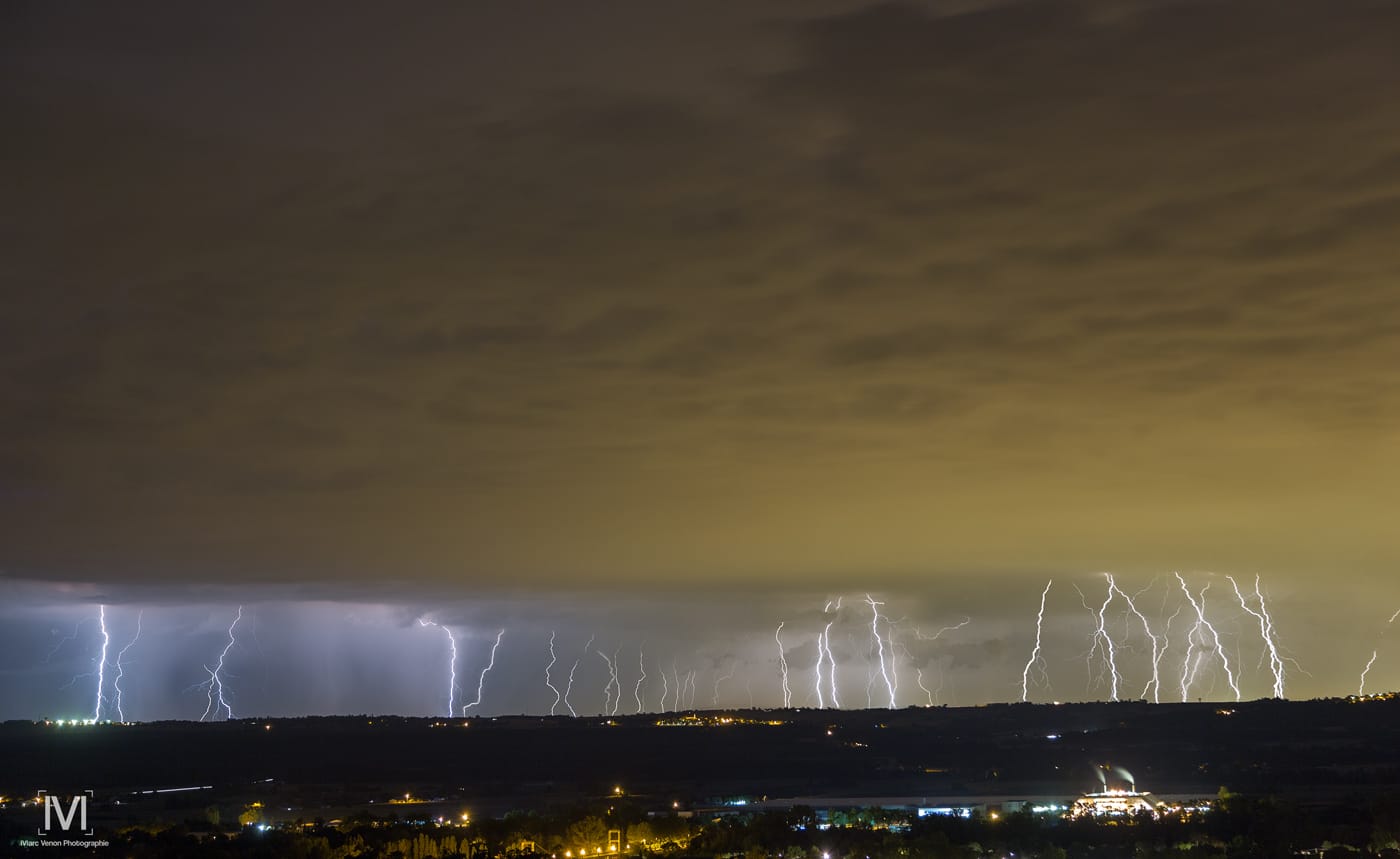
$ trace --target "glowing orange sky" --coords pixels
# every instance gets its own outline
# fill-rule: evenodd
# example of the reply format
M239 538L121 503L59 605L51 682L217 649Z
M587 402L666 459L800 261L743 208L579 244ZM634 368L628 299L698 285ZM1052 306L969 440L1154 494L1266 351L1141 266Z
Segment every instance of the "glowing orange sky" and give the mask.
M863 580L919 585L966 571L1034 577L1060 570L1260 569L1293 583L1323 575L1393 586L1400 476L1400 8L1355 2L882 5L755 3L692 10L629 1L560 20L498 3L431 18L348 10L331 23L270 6L233 11L112 9L82 20L36 8L6 30L4 112L23 133L6 135L5 312L0 318L0 526L7 574L57 580L401 582L456 588L725 581L777 587Z

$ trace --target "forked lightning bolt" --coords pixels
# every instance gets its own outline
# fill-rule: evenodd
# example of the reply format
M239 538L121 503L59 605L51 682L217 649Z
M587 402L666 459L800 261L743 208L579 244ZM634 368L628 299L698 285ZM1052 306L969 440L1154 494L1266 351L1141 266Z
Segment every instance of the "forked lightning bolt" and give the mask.
M210 717L211 713L216 716L221 709L226 713L226 719L234 719L231 707L224 694L223 675L227 656L236 643L236 639L234 631L242 616L242 606L239 605L235 618L228 629L228 642L220 653L214 669L204 666L210 677L206 682L208 694L208 703L205 713L201 716L200 722Z
M1258 610L1252 608L1233 577L1226 575L1244 611L1256 619L1259 625L1261 637L1268 653L1271 671L1273 675L1273 697L1277 699L1285 698L1285 663L1280 654L1273 627L1272 620L1268 613L1260 585L1260 578L1256 576L1254 597L1260 606Z
M885 603L874 600L868 593L865 600L872 610L872 632L878 651L879 672L884 681L888 694L888 708L893 709L897 708L896 698L897 690L897 675L892 675L886 664L886 648L884 639L880 635L879 622L882 618L877 608Z
M1205 596L1210 586L1209 581L1202 589L1198 597L1192 594L1180 574L1176 573L1177 578L1187 599L1196 615L1196 623L1188 634L1188 649L1184 663L1181 683L1182 701L1188 700L1190 687L1194 685L1201 664L1207 653L1212 653L1219 658L1237 702L1241 699L1241 693L1234 673L1216 628L1207 620L1204 610ZM1208 642L1204 634L1208 632L1210 637Z
M1105 573L1111 592L1121 596L1132 614L1138 618L1152 645L1152 672L1151 677L1143 689L1141 697L1146 698L1149 688L1152 692L1154 702L1160 703L1160 664L1165 652L1165 634L1160 638L1154 634L1146 617L1137 607L1135 602L1147 589L1142 590L1135 596L1131 596L1117 586L1111 574Z
M1115 701L1119 700L1118 687L1121 677L1117 665L1115 645L1107 630L1106 611L1113 598L1115 588L1111 574L1105 574L1108 580L1108 592L1104 602L1097 611L1090 607L1082 591L1079 592L1085 608L1096 617L1097 625L1092 635L1091 649L1085 654L1086 666L1089 670L1091 685L1094 681L1092 663L1095 653L1102 653L1103 663L1109 671L1111 700ZM1102 671L1098 677L1102 679Z
M607 664L609 675L604 688L605 699L602 712L605 715L616 715L621 696L621 689L618 677L617 662L617 652L610 657L599 649L597 653Z

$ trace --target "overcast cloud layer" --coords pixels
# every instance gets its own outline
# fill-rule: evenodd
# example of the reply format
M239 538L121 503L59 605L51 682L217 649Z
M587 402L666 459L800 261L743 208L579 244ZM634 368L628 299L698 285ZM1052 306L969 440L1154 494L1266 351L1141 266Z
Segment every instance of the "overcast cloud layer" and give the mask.
M1320 691L1347 691L1400 593L1395 515L1400 475L1400 5L1378 2L795 3L647 3L480 4L443 10L186 6L9 7L0 26L0 105L4 110L0 344L0 567L11 582L7 636L45 641L95 603L232 606L244 586L280 586L283 598L368 600L405 624L442 600L503 599L540 619L562 600L651 599L677 637L697 639L675 594L763 594L739 627L765 641L773 623L822 600L781 594L886 591L936 617L978 615L1005 651L980 700L1017 692L1028 618L1046 578L1118 570L1140 586L1172 569L1262 574L1312 651ZM59 612L20 630L21 607Z

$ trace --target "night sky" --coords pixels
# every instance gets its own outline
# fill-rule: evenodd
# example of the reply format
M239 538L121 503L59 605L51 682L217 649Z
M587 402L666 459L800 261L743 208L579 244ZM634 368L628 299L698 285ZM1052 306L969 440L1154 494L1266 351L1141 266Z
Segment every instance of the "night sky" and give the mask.
M237 713L436 712L446 706L447 643L426 617L457 631L461 704L471 700L496 631L506 629L480 712L548 712L554 697L542 683L552 630L563 674L580 658L577 708L597 713L613 652L628 713L641 649L654 673L695 671L696 705L729 704L781 705L780 652L792 671L792 704L809 706L826 623L844 705L888 704L883 676L872 682L872 628L886 636L901 706L927 703L915 672L942 704L1018 700L1046 580L1046 673L1029 698L1109 698L1094 617L1111 570L1167 643L1162 700L1175 700L1193 618L1175 571L1205 600L1221 642L1248 699L1271 693L1267 647L1226 576L1251 595L1257 575L1287 656L1289 697L1352 693L1374 652L1368 690L1400 687L1400 525L1400 5L1352 0L1122 0L892 3L774 0L723 3L475 3L439 7L10 3L0 14L0 194L0 718L92 714L97 664L103 604L116 653L142 610L144 638L129 651L127 705L138 718L201 716L206 676L242 603L245 635L228 652ZM1121 697L1140 696L1151 639L1119 600L1104 625L1124 664ZM1188 697L1234 699L1221 666L1210 664Z

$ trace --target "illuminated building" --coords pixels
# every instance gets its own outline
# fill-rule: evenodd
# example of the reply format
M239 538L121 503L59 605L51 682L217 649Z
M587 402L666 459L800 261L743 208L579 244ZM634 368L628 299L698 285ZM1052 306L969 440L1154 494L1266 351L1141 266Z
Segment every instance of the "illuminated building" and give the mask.
M1165 808L1165 804L1155 800L1150 793L1129 790L1105 789L1101 792L1086 794L1075 801L1066 814L1069 819L1094 818L1126 818L1146 814L1155 818L1160 816Z

